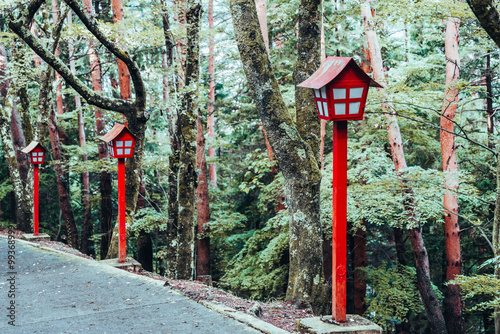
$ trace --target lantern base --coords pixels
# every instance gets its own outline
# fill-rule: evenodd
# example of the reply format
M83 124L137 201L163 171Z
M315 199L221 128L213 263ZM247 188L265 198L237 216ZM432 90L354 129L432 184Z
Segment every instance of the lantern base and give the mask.
M324 316L322 321L320 317L298 319L296 322L296 331L301 333L320 334L378 334L382 333L382 328L370 321L358 315L352 315L348 314L345 322L338 325L330 322L332 318L331 316Z
M116 268L121 269L128 271L139 272L142 270L142 266L139 262L132 258L128 257L125 262L121 263L120 263L118 258L116 258L98 261L101 263L112 266Z
M29 241L38 240L50 240L50 236L47 234L43 233L39 233L39 234L35 236L33 233L28 233L30 234L22 234L22 239Z

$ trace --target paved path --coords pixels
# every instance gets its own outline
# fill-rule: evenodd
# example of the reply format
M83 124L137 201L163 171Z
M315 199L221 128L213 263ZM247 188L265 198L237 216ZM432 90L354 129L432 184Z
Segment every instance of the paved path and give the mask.
M260 332L211 310L163 286L163 282L154 280L78 257L35 248L19 240L15 240L15 264L9 269L8 256L8 238L0 237L0 327L0 333L18 333L22 334L41 333L159 333L180 334L201 333L205 334L216 333L247 334ZM14 317L8 318L12 301L15 308ZM9 321L15 321L15 326L9 325ZM15 291L14 297L9 291Z

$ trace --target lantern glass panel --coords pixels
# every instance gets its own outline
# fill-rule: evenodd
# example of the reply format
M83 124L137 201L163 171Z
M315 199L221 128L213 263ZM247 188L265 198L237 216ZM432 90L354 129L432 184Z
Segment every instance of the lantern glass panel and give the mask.
M327 88L323 87L321 89L321 98L325 99L327 98L326 93L326 89Z
M345 115L346 113L346 107L345 103L335 103L335 115Z
M316 98L320 98L320 93L319 89L314 89L314 93Z
M329 117L327 102L323 102L322 105L323 103L324 115L327 117Z
M132 147L133 140L132 142L132 140L128 140L126 141L125 142L125 147Z
M350 103L349 104L349 114L357 114L359 113L360 103L361 102L352 102Z
M116 147L123 147L124 142L122 141L116 141Z
M363 87L358 87L360 88L350 88L350 90L349 95L351 99L357 98L361 98L363 93Z
M317 107L320 115L323 116L324 116L323 111L322 105L321 101L318 101L317 103Z
M333 89L334 100L335 99L345 99L346 97L346 89L344 88L339 88L337 89Z
M131 149L129 148L125 148L125 155L127 155L131 153Z
M117 149L116 152L117 150L117 155L123 155L123 149Z

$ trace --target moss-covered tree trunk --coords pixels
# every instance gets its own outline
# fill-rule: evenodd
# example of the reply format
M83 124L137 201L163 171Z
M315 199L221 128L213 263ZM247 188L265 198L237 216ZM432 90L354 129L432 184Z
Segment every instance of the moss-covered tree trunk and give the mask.
M178 212L179 211L178 200L178 181L180 146L180 136L176 113L172 110L168 110L169 130L168 128L171 152L168 158L169 163L168 170L167 200L168 204L167 208L168 216L167 228L165 232L160 232L159 237L164 244L163 251L164 254L162 260L164 263L164 275L169 278L176 278L177 240ZM174 75L168 73L173 72L174 58L174 44L165 0L162 0L162 19L166 50L164 57L164 65L165 69L164 78L164 99L166 103L174 90L175 84Z
M183 97L182 109L179 116L180 138L179 183L178 193L179 201L177 257L177 279L189 279L193 278L194 250L194 240L195 222L194 218L196 207L196 187L197 183L196 164L197 126L196 122L199 105L197 95L199 76L199 30L202 8L199 0L188 0L186 16L187 30L187 41L185 75L185 85L186 91Z
M317 159L318 154L307 142L302 139L283 100L267 54L257 16L255 4L252 0L231 0L230 5L238 48L248 83L253 93L254 100L265 130L284 176L286 189L286 198L290 214L290 266L287 299L310 305L315 313L320 313L324 311L325 302L328 298L322 278L322 234L320 220L319 193L321 175Z
M33 215L32 206L32 178L28 175L29 170L26 155L19 150L25 147L26 143L15 101L15 89L8 78L7 57L4 47L0 45L0 103L2 109L0 113L0 135L5 154L5 158L8 165L9 175L13 186L16 205L16 224L17 228L23 231L27 232L31 229Z

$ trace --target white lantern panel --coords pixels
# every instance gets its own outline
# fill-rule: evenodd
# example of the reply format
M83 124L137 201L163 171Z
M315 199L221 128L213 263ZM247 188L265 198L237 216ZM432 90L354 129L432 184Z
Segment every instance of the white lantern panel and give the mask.
M363 87L359 87L361 88L350 88L350 90L349 95L351 99L357 98L361 98L363 93Z
M346 107L345 103L335 103L335 115L345 115L346 113Z
M349 113L350 115L354 114L358 114L359 113L360 103L361 102L352 102L350 103L349 104Z
M132 145L133 141L131 140L127 140L129 141L125 141L125 147L132 147Z
M326 93L326 89L327 88L323 87L321 89L321 96L324 100L325 99L327 98Z
M333 89L334 99L345 99L346 97L346 89L344 88L340 88L338 89Z
M123 155L123 149L117 149L117 155Z
M122 141L116 141L116 147L123 147L124 142Z
M32 159L31 156L28 156L29 162L32 163Z
M36 157L38 154L38 152L33 152L30 154L34 157Z
M125 155L127 155L131 153L131 149L129 148L125 148Z
M42 158L38 157L40 158L34 159L37 160L38 162L42 162Z
M320 91L318 89L314 89L314 93L316 98L320 98Z
M317 104L318 111L321 116L324 116L323 111L322 105L321 101L318 101Z
M325 102L323 102L324 115L327 117L329 117L328 108L327 103Z

